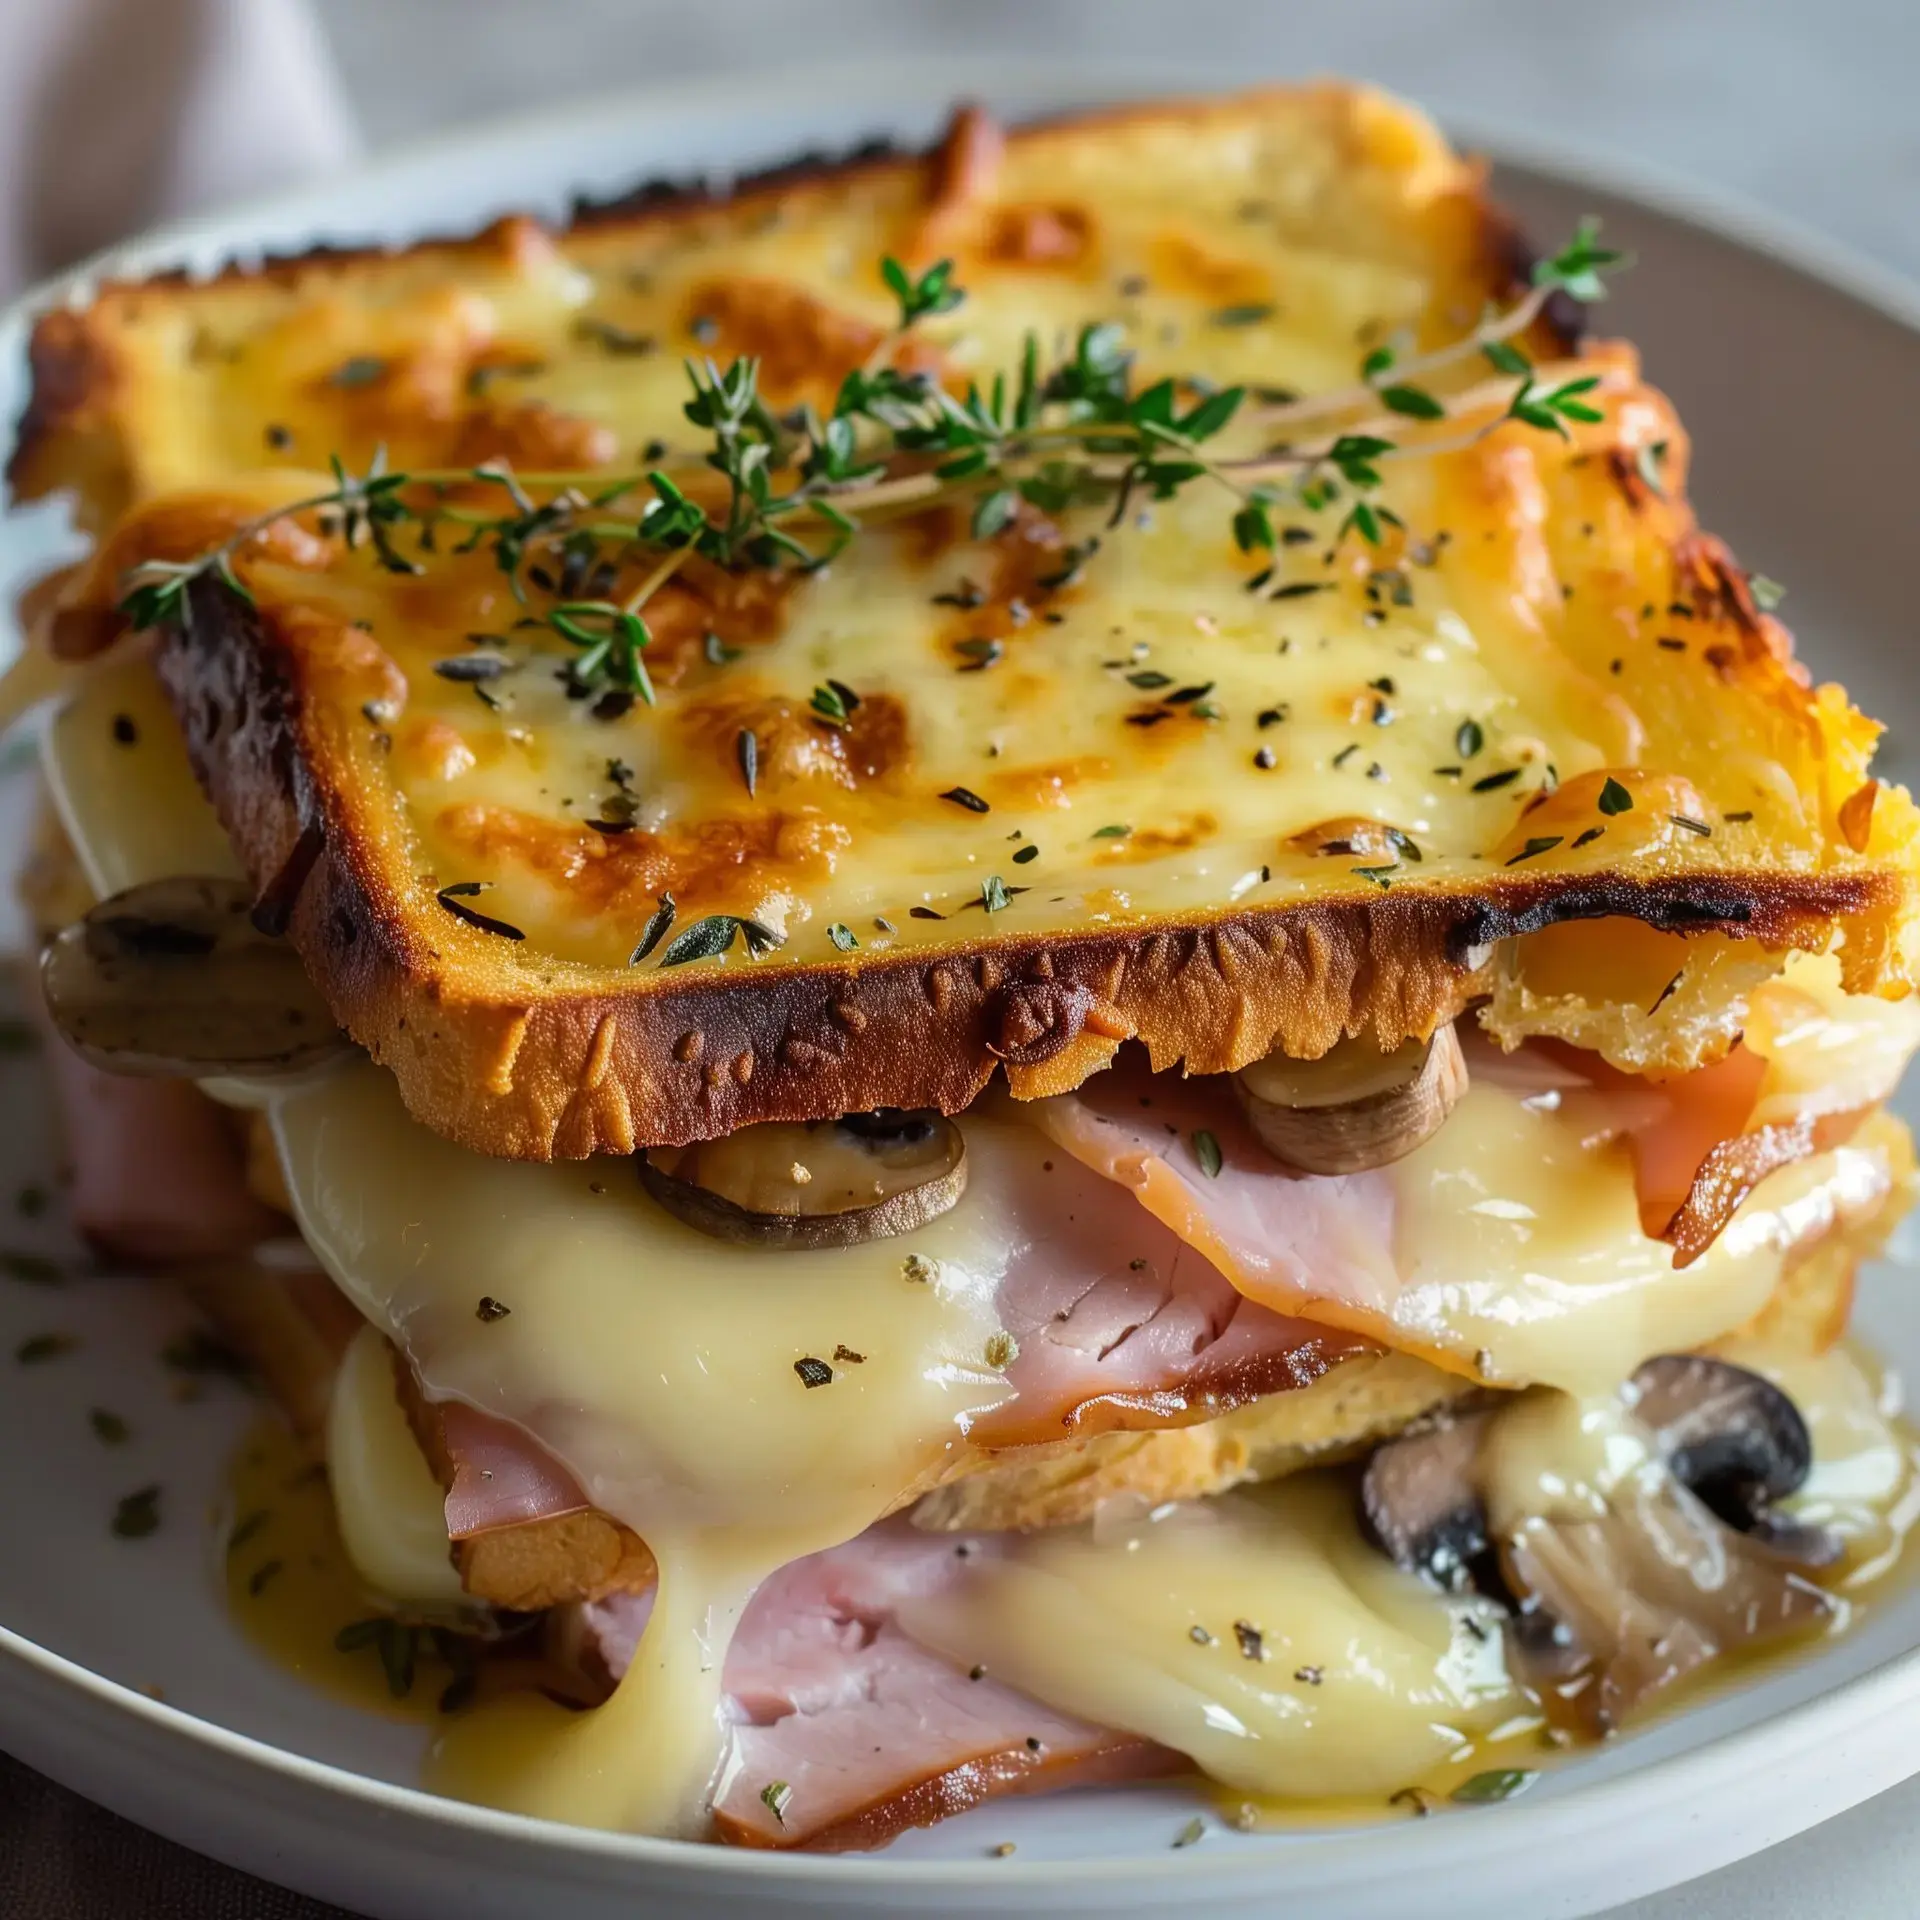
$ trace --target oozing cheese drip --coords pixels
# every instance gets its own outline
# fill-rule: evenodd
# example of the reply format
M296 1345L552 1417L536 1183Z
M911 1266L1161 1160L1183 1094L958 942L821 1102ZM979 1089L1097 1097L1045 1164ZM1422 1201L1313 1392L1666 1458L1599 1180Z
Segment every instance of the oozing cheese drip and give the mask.
M441 1491L413 1435L396 1395L392 1353L374 1326L368 1324L351 1341L335 1379L327 1426L327 1458L342 1544L358 1573L375 1592L399 1602L456 1605L466 1599L459 1575L448 1557Z
M303 1232L344 1291L409 1354L429 1395L461 1399L519 1423L570 1467L593 1501L640 1532L661 1562L661 1599L640 1654L611 1706L577 1717L526 1700L477 1709L448 1741L438 1776L447 1789L585 1824L683 1831L695 1827L722 1748L716 1713L725 1648L746 1597L772 1567L855 1534L907 1494L1006 1387L984 1360L1008 1236L997 1214L998 1164L1033 1147L1017 1124L968 1121L974 1180L963 1204L915 1236L841 1254L766 1254L720 1245L665 1216L620 1165L503 1163L467 1154L411 1122L386 1074L362 1061L310 1084L264 1090ZM1625 1156L1581 1148L1569 1122L1482 1086L1424 1151L1385 1175L1412 1268L1415 1329L1511 1378L1620 1377L1648 1353L1725 1333L1766 1300L1792 1242L1885 1188L1886 1150L1869 1142L1773 1176L1709 1257L1679 1277L1637 1229ZM1348 1562L1339 1523L1304 1490L1220 1509L1224 1538L1258 1549L1215 1570L1208 1608L1267 1606L1280 1565L1322 1611L1298 1617L1302 1635L1351 1647L1359 1742L1334 1731L1347 1717L1304 1710L1289 1687L1240 1689L1268 1744L1325 1786L1322 1751L1364 1781L1375 1737L1406 1766L1449 1750L1460 1727L1497 1698L1494 1679L1461 1666L1441 1615L1404 1616L1389 1571ZM49 733L49 776L92 883L102 894L172 872L231 870L231 858L186 770L178 735L144 665L95 674ZM1160 1551L1144 1533L1139 1548L1080 1563L1068 1542L1037 1542L1034 1602L1010 1602L1009 1621L1052 1608L1067 1629L1000 1663L1042 1696L1075 1707L1045 1675L1046 1654L1095 1692L1091 1658L1075 1648ZM1111 1668L1153 1711L1101 1695L1108 1724L1163 1723L1153 1659L1121 1658L1124 1619L1171 1619L1196 1605L1175 1583L1143 1614L1113 1616ZM1201 1714L1205 1764L1234 1779L1243 1736ZM842 1345L860 1354L826 1389L808 1390L793 1363ZM506 1318L476 1317L484 1293L510 1306ZM908 1253L929 1262L931 1281L906 1277Z
M1393 1792L1443 1763L1513 1710L1519 1699L1504 1669L1497 1608L1483 1599L1447 1597L1395 1567L1359 1534L1350 1487L1338 1476L1315 1474L1146 1518L1129 1526L1027 1537L1006 1559L983 1563L951 1593L907 1602L900 1617L908 1633L963 1667L975 1664L1050 1706L1154 1739L1188 1755L1212 1778L1245 1791L1314 1800Z

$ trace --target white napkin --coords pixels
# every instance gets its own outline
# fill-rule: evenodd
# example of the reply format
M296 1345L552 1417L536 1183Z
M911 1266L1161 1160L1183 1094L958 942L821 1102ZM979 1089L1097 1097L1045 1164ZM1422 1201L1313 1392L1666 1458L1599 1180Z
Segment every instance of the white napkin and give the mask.
M354 158L360 144L326 47L303 0L0 0L0 298L90 251L156 223L327 172Z

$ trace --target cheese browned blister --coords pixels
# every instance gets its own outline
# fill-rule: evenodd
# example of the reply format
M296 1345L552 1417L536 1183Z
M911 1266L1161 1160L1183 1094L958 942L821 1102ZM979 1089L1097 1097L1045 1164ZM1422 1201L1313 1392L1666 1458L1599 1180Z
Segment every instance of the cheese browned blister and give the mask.
M1033 514L978 542L952 508L869 530L820 575L729 574L692 562L648 603L657 707L569 701L553 676L573 651L553 630L526 628L490 554L435 551L412 579L291 521L240 552L253 607L211 591L159 659L201 773L255 883L272 889L317 980L427 1124L482 1152L566 1158L887 1104L963 1108L1000 1066L1019 1095L1062 1092L1139 1037L1158 1065L1227 1071L1273 1047L1313 1058L1344 1032L1421 1035L1491 988L1503 1038L1562 1032L1634 1066L1692 1066L1730 1044L1743 995L1786 948L1838 945L1852 990L1905 991L1913 900L1911 803L1868 773L1875 727L1794 665L1785 633L1685 505L1686 435L1624 346L1578 348L1544 319L1527 336L1544 380L1592 376L1599 419L1561 437L1497 419L1505 388L1456 391L1457 422L1396 428L1455 448L1387 470L1385 541L1337 537L1340 509L1291 511L1273 571L1234 550L1225 496L1201 484L1107 529L1104 508ZM1451 341L1524 290L1511 237L1467 164L1419 117L1368 92L1330 87L1135 110L1001 137L970 115L931 158L863 162L712 198L646 199L554 234L512 221L471 242L282 264L197 285L118 286L42 320L18 490L77 487L102 546L47 623L56 644L91 647L129 565L195 554L249 513L310 491L328 458L619 472L691 449L683 356L756 354L773 403L819 402L887 340L881 256L952 257L966 302L917 326L901 361L958 383L1013 366L1029 331L1051 351L1087 321L1119 321L1143 383L1168 374L1310 393L1348 386L1369 344ZM752 918L780 943L671 966L628 962L670 895L681 930L712 913ZM482 687L435 673L479 637L510 669ZM847 727L822 723L810 697L827 676L859 695ZM483 888L482 927L443 904L447 887ZM752 792L739 769L742 733L758 743ZM1251 408L1228 451L1260 446Z

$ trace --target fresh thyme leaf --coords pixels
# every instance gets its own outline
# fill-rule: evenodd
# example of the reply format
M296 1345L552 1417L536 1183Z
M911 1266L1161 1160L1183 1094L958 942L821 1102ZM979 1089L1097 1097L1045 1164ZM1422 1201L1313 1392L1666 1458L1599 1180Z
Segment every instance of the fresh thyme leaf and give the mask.
M774 1780L763 1787L759 1796L762 1802L774 1816L778 1824L784 1828L786 1822L786 1810L792 1799L792 1789L785 1780Z
M717 956L729 950L738 935L751 957L757 958L781 945L782 936L751 918L722 913L705 917L688 928L671 942L659 963L661 967L670 967Z
M898 301L900 309L898 325L902 332L924 317L950 311L962 303L966 293L952 279L954 264L951 259L941 259L916 278L895 258L886 255L881 262L881 276Z
M124 1418L109 1409L94 1406L89 1413L89 1423L92 1431L103 1444L116 1446L125 1444L130 1437L131 1430Z
M938 797L951 802L970 812L984 814L990 811L990 804L980 796L964 786L956 786L941 793Z
M1637 450L1634 459L1634 468L1640 480L1654 496L1663 498L1667 495L1662 469L1669 450L1669 442L1664 439L1641 445Z
M1380 397L1384 405L1393 412L1415 419L1426 421L1446 418L1446 407L1429 392L1417 386L1402 384L1380 388Z
M1504 769L1483 776L1471 784L1471 791L1478 793L1494 791L1509 785L1520 777L1522 769L1516 767Z
M379 356L360 354L349 357L326 376L326 383L339 388L351 389L369 386L384 378L388 369L388 362Z
M1605 297L1604 273L1625 263L1625 255L1596 245L1601 221L1590 215L1580 221L1573 239L1556 254L1535 264L1532 276L1535 287L1563 290L1582 303L1593 303Z
M1473 758L1480 752L1484 744L1484 735L1481 726L1474 720L1468 719L1461 722L1456 731L1455 740L1456 752L1463 761Z
M1032 844L1028 844L1014 851L1011 857L1014 864L1026 864L1038 858L1040 851L1039 846Z
M160 1522L159 1504L163 1490L156 1484L152 1484L125 1495L117 1502L111 1524L111 1531L117 1538L136 1539L149 1536L157 1530Z
M1008 888L998 875L990 875L982 885L980 898L981 904L986 913L991 914L1004 909L1009 905Z
M1172 1843L1173 1849L1183 1849L1197 1844L1205 1838L1207 1831L1206 1822L1199 1816L1194 1816L1188 1820L1175 1837Z
M1634 804L1630 790L1615 778L1608 776L1604 782L1596 803L1598 811L1604 815L1611 817L1632 809Z
M1013 489L1002 488L982 496L975 509L972 520L972 534L977 539L984 540L992 538L1003 530L1013 521L1019 497Z
M452 916L481 931L517 942L525 938L524 931L511 924L484 914L466 905L460 896L479 892L480 883L461 883L438 890L436 897L438 903Z
M475 1316L482 1324L491 1324L510 1315L511 1309L499 1300L489 1295L482 1295L477 1303Z
M672 893L668 891L661 895L655 911L650 918L638 944L630 956L629 965L637 964L649 956L671 928L675 919L676 907Z
M1191 1147L1202 1171L1210 1178L1218 1178L1224 1164L1222 1150L1216 1137L1209 1129L1197 1129L1191 1136Z
M831 1364L816 1357L808 1356L795 1361L792 1366L804 1386L809 1389L819 1388L832 1383L835 1377Z
M1109 824L1094 830L1090 838L1097 839L1125 838L1132 833L1131 825L1119 824Z
M1255 325L1272 318L1277 308L1270 302L1247 302L1224 306L1213 311L1209 317L1213 326L1231 328Z
M1515 866L1560 846L1565 836L1553 835L1549 836L1530 837L1519 851L1505 862L1506 867Z
M1486 1804L1507 1800L1528 1789L1538 1778L1537 1770L1509 1768L1491 1770L1473 1775L1454 1788L1449 1796L1454 1802L1462 1804Z
M1532 365L1526 354L1506 340L1485 341L1481 349L1483 355L1496 371L1509 376L1524 377L1530 373Z
M812 716L839 730L850 726L850 711L842 694L832 682L815 687L811 696L810 707Z
M749 798L756 796L758 772L758 737L749 729L742 729L736 736L736 757Z
M409 1695L414 1684L418 1649L418 1631L413 1627L391 1618L383 1620L375 1641L391 1697L398 1699Z
M844 952L856 949L860 944L858 939L844 923L834 922L827 929L829 940L836 949Z
M1704 838L1712 836L1712 828L1708 823L1687 815L1674 812L1667 815L1672 824L1693 835Z
M1756 606L1762 611L1770 613L1778 608L1786 596L1786 588L1765 575L1755 574L1748 577L1748 587Z

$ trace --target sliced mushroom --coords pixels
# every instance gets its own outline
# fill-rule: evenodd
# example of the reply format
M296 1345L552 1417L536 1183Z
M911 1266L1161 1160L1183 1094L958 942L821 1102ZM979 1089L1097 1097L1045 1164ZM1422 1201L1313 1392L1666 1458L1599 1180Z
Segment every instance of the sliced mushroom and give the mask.
M1468 1069L1451 1023L1424 1041L1415 1039L1387 1052L1365 1037L1343 1039L1317 1061L1295 1061L1277 1050L1234 1075L1235 1088L1253 1129L1273 1156L1301 1171L1316 1174L1348 1174L1385 1165L1404 1157L1438 1129L1468 1087Z
M1776 1513L1769 1504L1800 1486L1812 1461L1805 1424L1789 1398L1764 1378L1707 1356L1674 1355L1645 1364L1622 1394L1621 1437L1641 1429L1654 1445L1644 1457L1607 1450L1621 1470L1555 1508L1491 1525L1487 1501L1498 1498L1499 1423L1547 1405L1532 1396L1406 1434L1375 1451L1362 1477L1361 1500L1366 1529L1395 1562L1453 1590L1471 1585L1509 1605L1508 1655L1513 1671L1537 1692L1555 1721L1594 1737L1617 1726L1655 1695L1722 1653L1816 1628L1830 1618L1835 1602L1806 1576L1839 1555L1838 1536Z
M843 1247L911 1232L954 1207L966 1188L967 1158L964 1136L953 1122L933 1110L882 1109L829 1122L756 1124L719 1139L677 1149L654 1149L637 1155L638 1174L651 1195L683 1222L714 1237L743 1245L800 1249Z
M1488 1422L1498 1417L1495 1409L1459 1418L1445 1418L1375 1449L1362 1478L1361 1499L1364 1526L1376 1543L1401 1567L1424 1574L1449 1590L1461 1591L1470 1584L1470 1566L1489 1548L1488 1515L1477 1483L1480 1447Z
M1528 1629L1510 1637L1510 1656L1517 1674L1537 1689L1553 1719L1594 1737L1615 1728L1656 1695L1719 1655L1814 1629L1830 1619L1837 1602L1806 1578L1804 1562L1723 1525L1670 1474L1636 1475L1600 1520L1531 1522L1500 1547L1500 1567Z
M1813 1465L1809 1429L1790 1397L1761 1375L1707 1355L1662 1355L1647 1362L1633 1375L1626 1398L1636 1418L1651 1431L1672 1473L1723 1521L1741 1531L1751 1531L1770 1504L1798 1490Z
M252 897L243 883L231 879L182 877L143 883L103 901L51 940L42 957L42 985L52 1020L65 1039L90 1062L110 1072L157 1077L278 1076L305 1070L349 1045L290 944L261 934L251 922Z

